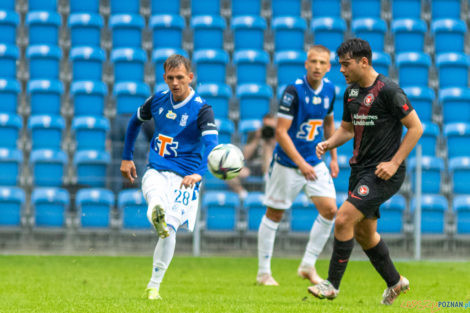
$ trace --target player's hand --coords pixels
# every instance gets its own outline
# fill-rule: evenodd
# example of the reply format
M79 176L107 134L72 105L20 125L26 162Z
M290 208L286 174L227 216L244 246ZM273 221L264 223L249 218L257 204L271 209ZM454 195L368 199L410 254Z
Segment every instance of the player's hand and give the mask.
M316 180L317 178L314 168L309 164L306 162L304 162L300 167L299 165L299 169L303 176L308 180Z
M128 179L131 183L134 183L135 178L137 178L136 168L134 162L131 160L122 160L120 170L123 177Z
M339 172L339 168L337 160L331 160L330 163L330 170L332 178L336 178L337 177Z
M193 174L184 177L179 188L186 187L192 188L194 184L202 180L202 177L198 174Z
M329 145L327 141L323 141L319 143L318 143L316 147L316 153L318 158L321 159L322 155L325 154L329 147Z
M376 176L384 180L387 180L391 178L396 172L399 166L399 165L392 161L387 161L389 162L382 162L377 165L375 173Z

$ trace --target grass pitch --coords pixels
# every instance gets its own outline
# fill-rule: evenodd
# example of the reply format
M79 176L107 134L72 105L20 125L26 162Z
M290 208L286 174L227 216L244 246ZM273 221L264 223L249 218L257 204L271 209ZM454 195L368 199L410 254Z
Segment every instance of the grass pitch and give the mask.
M470 263L430 262L396 262L397 268L411 281L411 291L397 299L393 306L387 308L379 304L385 284L369 262L361 261L350 262L342 283L339 297L333 301L315 299L307 293L308 282L297 277L296 272L299 260L274 258L272 266L274 275L281 287L261 287L254 284L258 261L254 258L229 258L213 257L209 258L175 257L160 288L163 301L149 301L141 298L149 278L152 261L150 257L55 256L0 256L0 312L195 312L360 312L466 312L459 308L432 308L430 304L439 301L470 301L469 275ZM320 275L326 276L328 260L320 260L317 265ZM429 304L425 306L409 305L412 301Z

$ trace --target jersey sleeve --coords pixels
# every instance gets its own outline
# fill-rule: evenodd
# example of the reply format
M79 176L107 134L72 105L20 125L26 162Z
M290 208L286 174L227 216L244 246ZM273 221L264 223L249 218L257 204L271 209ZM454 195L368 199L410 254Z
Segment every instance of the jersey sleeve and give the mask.
M296 88L292 85L288 85L290 86L287 86L283 93L279 104L278 113L278 117L280 117L288 119L293 119L298 109L298 96Z
M198 114L197 122L202 136L204 136L210 134L218 134L217 127L215 123L214 114L212 107L206 104L204 105L203 105Z
M392 114L400 119L406 117L413 109L409 100L404 92L401 88L389 88L385 90Z
M342 119L343 121L351 123L352 122L351 115L351 114L348 108L348 98L349 97L345 96L349 94L349 88L346 88L346 89L343 95L343 114Z
M154 96L155 95L153 95L148 98L147 99L142 106L139 107L137 111L137 118L141 121L146 121L152 119L151 108L151 104L153 100Z

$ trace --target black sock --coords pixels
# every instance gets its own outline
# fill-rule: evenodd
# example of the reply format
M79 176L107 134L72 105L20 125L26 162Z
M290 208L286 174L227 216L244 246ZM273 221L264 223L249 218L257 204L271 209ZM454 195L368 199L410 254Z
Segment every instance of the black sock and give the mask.
M334 238L334 244L333 251L329 266L328 279L336 289L338 289L343 275L346 269L348 261L353 249L354 245L354 238L346 241L340 241Z
M395 285L400 280L400 276L395 267L390 257L389 251L387 246L383 240L381 239L378 244L374 247L370 249L364 251L369 258L372 264L378 272L386 282L388 287Z

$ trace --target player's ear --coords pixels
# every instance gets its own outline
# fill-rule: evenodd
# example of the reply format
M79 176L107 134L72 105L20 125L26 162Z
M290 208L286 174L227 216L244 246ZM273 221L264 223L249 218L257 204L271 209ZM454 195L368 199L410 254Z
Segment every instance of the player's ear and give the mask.
M192 82L192 81L194 77L194 73L193 72L189 72L188 76L189 76L190 81L188 82Z

